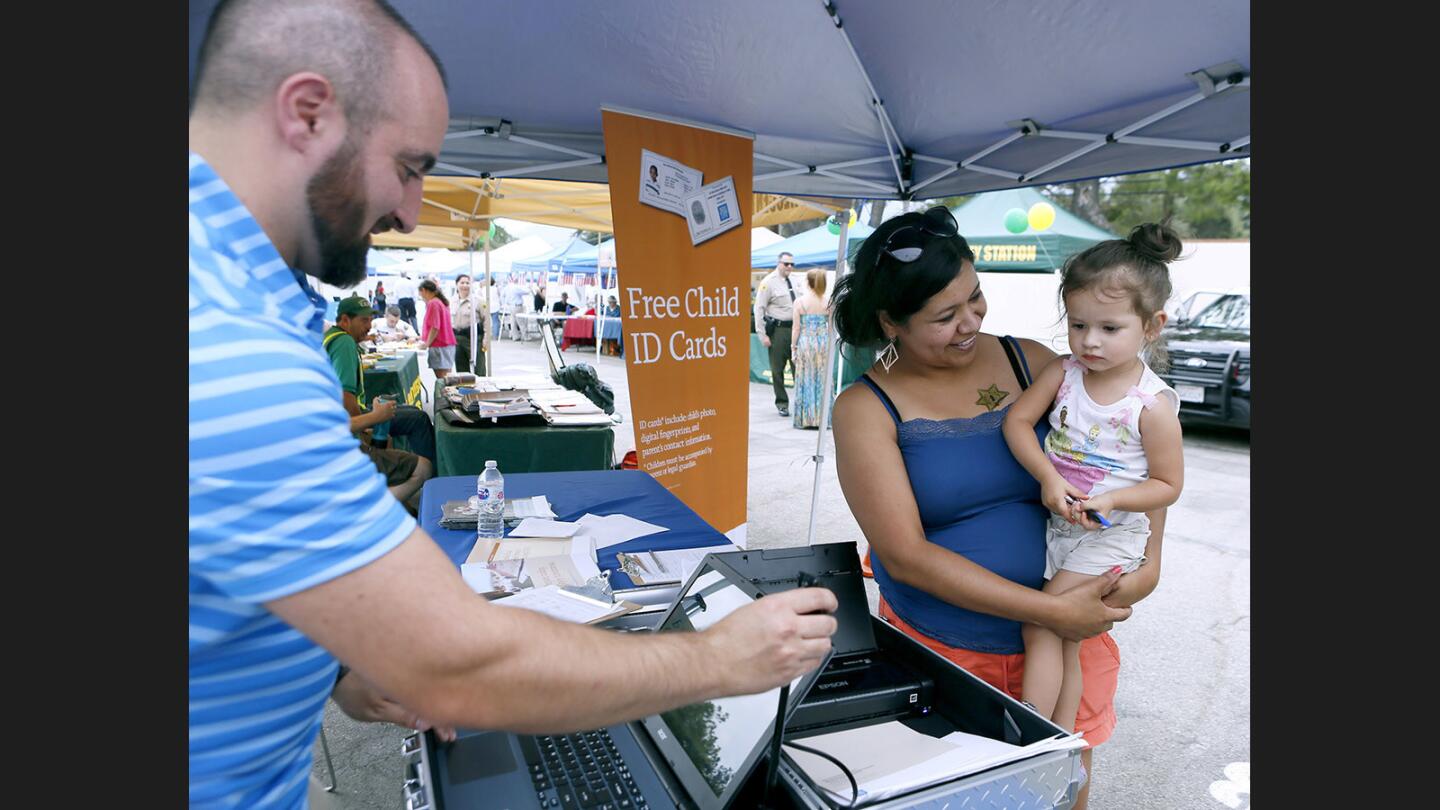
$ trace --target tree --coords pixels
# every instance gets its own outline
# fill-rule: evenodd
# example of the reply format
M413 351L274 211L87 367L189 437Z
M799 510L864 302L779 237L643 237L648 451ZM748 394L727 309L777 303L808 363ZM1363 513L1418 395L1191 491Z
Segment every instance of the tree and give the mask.
M1111 231L1124 234L1139 223L1172 217L1171 224L1182 238L1247 238L1250 234L1250 188L1249 163L1246 159L1123 176L1101 181L1103 199L1101 208ZM1082 211L1071 208L1076 213L1084 217Z

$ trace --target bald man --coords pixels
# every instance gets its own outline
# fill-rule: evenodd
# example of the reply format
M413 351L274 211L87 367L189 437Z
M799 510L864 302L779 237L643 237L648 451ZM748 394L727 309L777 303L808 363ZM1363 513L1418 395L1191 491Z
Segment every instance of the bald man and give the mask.
M360 452L337 394L339 385L319 344L324 304L310 280L348 288L363 279L370 234L416 227L424 176L438 158L449 117L444 74L437 58L393 9L376 0L236 0L218 5L202 44L189 124L189 489L189 792L191 806L304 808L312 745L341 660L350 668L343 706L376 706L367 717L549 734L596 728L708 699L772 689L816 667L830 647L836 601L827 589L802 589L761 599L703 632L657 635L615 634L487 604L465 585L455 566L386 490L384 479Z

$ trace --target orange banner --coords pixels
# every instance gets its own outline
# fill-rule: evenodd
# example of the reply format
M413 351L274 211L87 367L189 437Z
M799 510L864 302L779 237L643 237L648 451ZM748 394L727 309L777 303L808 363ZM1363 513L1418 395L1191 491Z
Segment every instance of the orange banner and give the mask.
M619 298L624 324L625 352L638 464L715 528L744 547L747 498L750 222L742 222L695 245L685 216L640 202L641 171L656 172L651 190L686 188L685 166L700 173L706 186L729 176L739 200L749 200L752 192L753 138L606 109L602 113L618 265L624 268ZM641 161L642 149L667 159L665 172L674 172L675 184ZM727 206L710 201L710 226L732 215Z

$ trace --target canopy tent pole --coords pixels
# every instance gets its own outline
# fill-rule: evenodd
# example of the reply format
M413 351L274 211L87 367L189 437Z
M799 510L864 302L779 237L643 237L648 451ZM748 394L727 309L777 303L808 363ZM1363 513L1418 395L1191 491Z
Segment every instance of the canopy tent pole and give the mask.
M812 499L805 545L813 545L818 509L818 497L824 460L823 447L829 426L830 403L835 381L835 363L838 352L837 335L832 314L827 319L828 350L825 369L822 375L823 382L820 419L817 435L816 451L812 458L815 464ZM836 282L837 286L842 276L848 273L848 236L849 218L847 209L845 216L836 213L840 218L840 230L836 264L837 271Z
M487 229L484 238L485 283L482 289L483 303L480 307L480 312L486 323L491 324L491 328L484 330L485 340L477 343L476 331L478 318L472 318L472 332L471 345L476 348L472 353L472 369L478 368L478 364L474 362L478 354L483 351L486 360L485 367L486 376L493 376L493 358L489 350L493 345L494 329L489 309L490 291L492 281L490 259L491 240Z

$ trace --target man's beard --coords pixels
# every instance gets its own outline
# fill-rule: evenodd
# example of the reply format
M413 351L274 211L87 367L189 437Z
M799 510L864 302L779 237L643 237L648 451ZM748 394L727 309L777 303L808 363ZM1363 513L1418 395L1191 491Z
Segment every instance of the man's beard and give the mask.
M365 211L361 166L357 159L359 145L355 137L348 137L336 154L326 161L306 186L306 196L311 215L312 227L319 243L320 255L319 280L327 284L342 288L350 288L363 281L367 274L366 258L370 247L369 235L364 226Z

